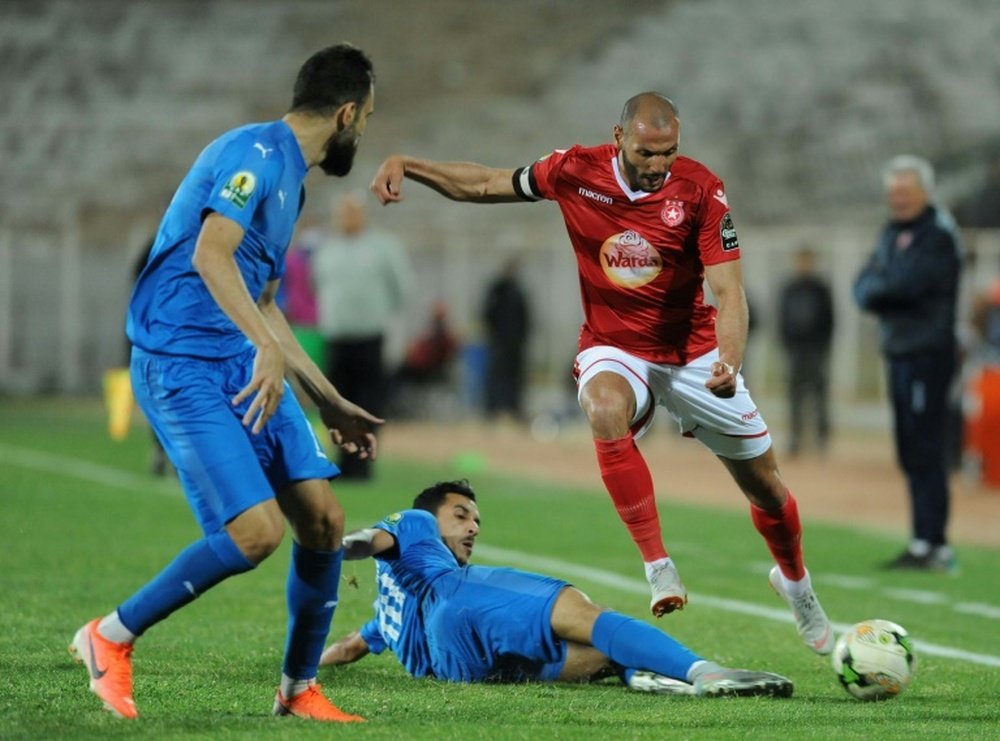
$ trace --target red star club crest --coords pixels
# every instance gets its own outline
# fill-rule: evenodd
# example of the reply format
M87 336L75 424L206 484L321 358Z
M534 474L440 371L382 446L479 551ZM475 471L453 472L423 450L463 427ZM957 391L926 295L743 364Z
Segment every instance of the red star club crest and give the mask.
M660 214L663 221L668 227L675 227L683 223L685 217L684 204L682 201L672 200L665 200Z

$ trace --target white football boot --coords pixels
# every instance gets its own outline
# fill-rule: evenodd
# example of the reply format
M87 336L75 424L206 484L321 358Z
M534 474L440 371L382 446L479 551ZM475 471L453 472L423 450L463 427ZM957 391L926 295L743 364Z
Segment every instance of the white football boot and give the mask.
M682 609L687 602L687 592L671 560L654 566L646 565L646 574L651 590L651 597L650 608L653 615L657 617Z
M644 671L637 671L632 674L627 683L628 688L635 691L657 694L682 695L695 695L695 689L692 684L652 672Z
M798 632L807 646L819 655L826 655L832 653L835 640L833 629L811 585L801 595L791 596L786 592L780 568L776 566L770 570L769 582L776 593L783 598L792 610Z

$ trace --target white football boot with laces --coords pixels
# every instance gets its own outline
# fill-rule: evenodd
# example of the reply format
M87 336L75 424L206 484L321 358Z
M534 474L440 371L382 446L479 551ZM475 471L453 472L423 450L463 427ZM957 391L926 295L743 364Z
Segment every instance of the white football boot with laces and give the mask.
M793 596L786 591L779 567L776 566L770 570L769 581L775 592L784 599L792 610L798 632L808 647L818 654L825 655L832 653L835 638L832 626L810 584L801 595Z
M651 597L650 608L653 615L657 617L682 609L687 602L687 592L672 561L667 561L654 566L646 565L646 574L651 590Z

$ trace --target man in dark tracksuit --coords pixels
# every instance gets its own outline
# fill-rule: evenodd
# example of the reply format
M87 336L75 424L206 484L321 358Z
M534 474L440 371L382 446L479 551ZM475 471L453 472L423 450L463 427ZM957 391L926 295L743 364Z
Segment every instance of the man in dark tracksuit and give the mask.
M815 428L817 448L825 453L829 435L829 358L834 326L833 300L829 284L816 273L816 255L810 248L802 248L794 257L795 272L782 288L779 299L779 318L780 338L786 355L790 421L789 455L797 455L801 450L807 424Z
M890 162L885 172L885 189L890 218L872 255L854 283L854 296L861 309L874 313L879 318L881 346L887 358L894 415L897 457L907 479L911 501L913 538L908 548L886 567L934 570L954 570L954 555L946 540L949 499L946 456L947 404L948 390L956 368L957 345L954 332L961 256L956 228L948 213L932 205L933 169L924 159L901 155Z
M530 311L526 295L518 279L519 261L512 257L505 265L501 273L488 287L482 314L487 333L489 357L486 381L485 409L489 418L505 412L515 420L520 420L523 412L522 403L528 338L530 333Z

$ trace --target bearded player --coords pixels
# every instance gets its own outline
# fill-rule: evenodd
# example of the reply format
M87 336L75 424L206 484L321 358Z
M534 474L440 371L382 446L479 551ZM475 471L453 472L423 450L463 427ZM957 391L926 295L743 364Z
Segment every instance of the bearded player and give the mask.
M800 548L801 526L796 502L781 479L767 428L739 375L747 336L748 314L740 267L740 248L722 181L700 163L679 155L680 122L673 102L660 94L648 92L629 98L614 132L614 144L558 150L525 168L503 169L462 162L435 162L402 155L390 156L380 167L370 187L383 205L399 201L403 178L415 180L453 200L484 203L554 200L559 204L577 260L585 318L575 367L579 401L590 424L602 478L620 516L642 554L652 596L650 607L656 617L684 608L687 591L663 543L650 471L635 442L650 426L656 405L664 406L686 436L697 438L721 460L749 501L752 519L776 562L768 581L792 608L799 633L810 648L823 655L833 650L833 630L812 588ZM703 283L706 279L719 305L717 310L704 301Z
M104 616L79 628L70 647L88 668L91 690L119 717L136 718L131 659L134 642L153 626L227 578L254 568L279 547L287 518L295 537L287 583L288 624L282 673L272 712L331 722L361 721L330 703L315 682L318 663L336 604L342 557L343 511L327 483L340 472L327 458L283 376L292 373L315 404L336 442L366 458L375 454L373 427L381 421L342 397L300 347L275 301L290 240L304 200L303 180L312 166L339 177L348 173L375 99L372 62L358 49L344 43L317 51L299 70L289 112L279 120L244 126L223 134L204 149L181 184L163 218L148 261L137 282L129 305L127 332L132 345L131 378L136 397L176 470L203 534L141 588Z

